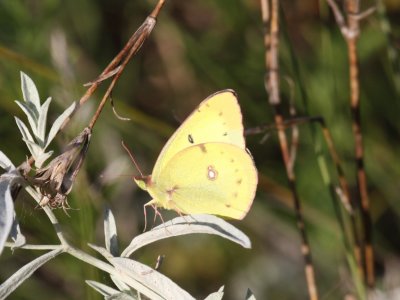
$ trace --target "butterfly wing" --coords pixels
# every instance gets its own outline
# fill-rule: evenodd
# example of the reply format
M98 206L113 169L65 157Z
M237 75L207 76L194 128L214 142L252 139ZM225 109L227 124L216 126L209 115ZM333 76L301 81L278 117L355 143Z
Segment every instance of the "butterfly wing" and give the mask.
M250 208L254 198L257 184L257 172L251 156L246 150L231 144L223 143L205 143L189 147L181 151L171 159L159 175L158 180L148 187L148 191L153 197L152 203L167 209L172 209L185 214L191 214L204 213L225 216L241 220L247 213Z
M152 175L153 180L158 181L159 176L173 156L184 149L194 145L213 142L228 143L236 146L245 150L245 142L243 134L242 116L235 92L231 90L223 90L212 95L205 99L184 122L167 142L159 156L153 170Z

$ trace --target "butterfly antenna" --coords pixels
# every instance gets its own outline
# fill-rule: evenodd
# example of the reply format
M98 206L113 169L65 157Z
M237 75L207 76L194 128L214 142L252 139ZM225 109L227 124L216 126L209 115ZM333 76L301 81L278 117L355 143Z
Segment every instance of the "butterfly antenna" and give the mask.
M132 154L132 153L129 148L128 148L124 142L125 141L122 141L122 145L124 149L125 149L129 156L131 160L140 174L142 178L143 177L144 177L134 157Z

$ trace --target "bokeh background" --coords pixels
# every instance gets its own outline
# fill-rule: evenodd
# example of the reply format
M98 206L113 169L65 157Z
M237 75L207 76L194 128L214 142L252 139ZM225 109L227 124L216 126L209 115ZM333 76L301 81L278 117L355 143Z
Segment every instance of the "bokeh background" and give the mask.
M262 24L259 0L203 0L177 1L167 0L153 32L138 54L126 69L113 92L115 107L120 115L131 118L129 122L117 120L108 104L95 127L86 160L69 198L69 217L60 209L56 213L73 244L95 255L87 246L88 242L103 245L102 213L107 204L115 214L121 250L143 229L143 206L150 196L137 188L130 178L137 173L121 145L122 139L130 146L143 171L149 174L160 151L170 135L201 100L219 90L230 88L238 92L246 129L273 122L273 116L264 87L265 68ZM18 165L28 154L12 116L25 117L13 101L21 98L19 71L27 73L37 84L42 101L52 96L51 122L72 102L79 99L85 92L83 84L95 79L151 11L157 1L118 1L2 0L0 7L0 148ZM243 221L233 223L250 237L253 245L251 251L217 237L201 235L173 238L149 245L136 254L133 258L153 266L159 254L166 255L161 271L197 298L202 298L225 284L226 299L243 299L249 287L258 299L308 299L299 239L292 204L275 130L263 135L247 136L247 142L259 171L260 180L257 195L250 213ZM362 1L364 9L377 4L380 10L362 22L359 45L362 123L365 146L365 163L369 186L376 255L377 289L391 293L400 287L400 124L399 120L400 108L400 2L395 0ZM287 109L290 100L296 104L298 115L323 115L331 131L351 187L355 189L355 168L350 118L346 45L325 1L286 1L281 2L281 32L280 55L281 95ZM341 233L328 192L321 178L308 125L301 125L296 174L314 261L320 299L341 299L353 289ZM89 279L111 284L108 275L67 255L62 255L46 264L11 295L11 299L79 299L102 299L83 281ZM58 243L54 231L45 215L27 195L22 194L15 204L23 232L31 244L47 244ZM87 125L107 86L105 82L51 146L57 152ZM0 282L40 254L35 251L6 249L0 259ZM176 216L175 212L163 212L164 220Z

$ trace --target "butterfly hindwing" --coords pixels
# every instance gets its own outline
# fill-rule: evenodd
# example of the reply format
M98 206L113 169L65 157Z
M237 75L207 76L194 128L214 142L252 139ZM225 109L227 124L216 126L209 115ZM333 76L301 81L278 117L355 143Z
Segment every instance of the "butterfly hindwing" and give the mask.
M189 147L176 154L168 163L160 174L153 187L147 190L154 197L160 200L159 206L186 214L205 213L231 217L237 219L242 219L250 208L255 194L257 182L257 173L251 156L244 150L231 144L221 143L205 143Z

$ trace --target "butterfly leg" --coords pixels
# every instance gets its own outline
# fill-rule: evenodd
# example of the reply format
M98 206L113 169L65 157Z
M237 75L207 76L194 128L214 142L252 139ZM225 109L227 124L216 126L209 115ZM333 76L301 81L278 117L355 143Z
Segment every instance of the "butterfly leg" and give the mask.
M151 206L153 209L155 213L153 221L152 229L153 228L156 220L157 216L159 216L163 224L164 223L165 223L163 218L161 214L158 210L156 205L150 201L144 205L144 209L145 225L143 232L145 232L147 228L147 212L146 208L147 206Z
M152 228L154 227L156 220L157 216L159 216L162 222L164 223L164 221L161 214L158 210L156 206L153 204L151 205L154 210L155 213L154 216Z
M146 208L147 204L146 203L143 207L144 211L145 224L143 232L145 232L147 227L147 213Z

